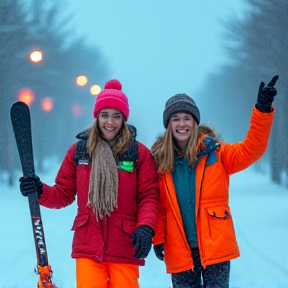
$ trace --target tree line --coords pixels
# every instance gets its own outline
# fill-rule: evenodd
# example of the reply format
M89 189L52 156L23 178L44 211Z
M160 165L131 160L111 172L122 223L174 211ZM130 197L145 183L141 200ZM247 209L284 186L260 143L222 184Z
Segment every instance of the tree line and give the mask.
M0 134L0 144L2 148L0 155L0 170L8 171L10 176L20 165L9 117L9 109L16 100L20 88L31 88L35 94L35 99L31 105L32 127L35 158L41 169L41 159L56 155L61 159L77 133L91 124L91 107L96 99L89 94L88 89L75 85L76 75L84 74L96 80L102 86L110 73L106 61L97 48L88 46L83 38L73 38L73 24L69 29L70 17L64 18L64 7L70 2L56 1L48 7L44 7L43 1L31 0L31 6L20 0L0 0ZM287 79L288 63L288 2L275 0L243 0L247 7L242 18L229 18L222 22L223 32L221 41L230 60L220 67L217 72L209 74L197 98L200 106L204 106L202 118L209 126L210 122L219 132L223 140L232 142L240 141L244 138L249 125L250 114L255 103L261 80L267 84L274 75L279 74L279 79L276 85L278 92L274 102L276 112L267 152L254 166L259 170L268 170L272 181L288 186L288 131L287 127L288 119L288 83ZM44 54L42 63L35 65L27 57L32 47L40 47ZM42 99L48 95L53 99L54 109L46 114L39 106Z
M78 86L75 80L78 75L87 75L88 81L92 80L101 87L109 74L109 70L106 61L97 48L87 45L83 37L74 37L72 17L64 13L69 2L61 1L49 1L49 5L44 5L45 1L33 0L29 2L18 0L0 0L0 124L0 146L2 150L0 154L0 171L8 172L9 182L13 182L13 171L21 168L10 120L9 111L12 104L19 99L19 90L28 89L34 93L34 99L30 106L32 122L32 134L34 150L34 157L38 171L43 169L43 160L48 157L55 156L62 159L69 145L76 140L75 135L87 128L92 122L92 107L95 101L95 96L91 95L88 85L82 87ZM36 64L29 59L29 53L36 48L43 52L43 60ZM47 112L40 107L46 97L52 100L53 109Z
M237 19L231 18L222 22L223 27L222 42L230 60L220 67L217 72L211 73L206 80L207 85L200 90L201 105L205 105L205 113L204 117L208 123L215 125L224 140L231 141L240 141L244 138L248 128L252 106L255 104L259 86L261 81L268 83L274 75L280 75L276 87L278 92L274 102L276 111L267 153L254 166L259 170L268 170L272 181L288 187L288 146L286 142L288 138L288 83L287 79L288 69L288 1L266 0L245 0L246 9L243 17Z

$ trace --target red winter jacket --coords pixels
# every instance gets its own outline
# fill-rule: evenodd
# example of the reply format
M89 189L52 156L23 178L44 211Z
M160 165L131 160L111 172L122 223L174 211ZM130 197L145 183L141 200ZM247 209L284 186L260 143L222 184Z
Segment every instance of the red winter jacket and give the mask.
M125 263L140 265L144 265L145 261L134 258L133 254L135 250L132 246L131 234L141 225L149 225L152 229L156 229L158 209L158 199L159 195L157 169L153 158L148 148L138 141L138 160L136 168L133 172L128 172L118 169L119 182L118 189L118 207L110 216L98 222L90 206L87 206L89 185L89 180L91 165L79 165L76 167L74 161L74 155L76 143L71 146L66 155L56 177L55 184L51 187L43 183L43 193L40 199L40 204L46 207L59 209L72 203L77 198L78 212L72 228L74 235L72 247L72 258L86 257L99 261Z

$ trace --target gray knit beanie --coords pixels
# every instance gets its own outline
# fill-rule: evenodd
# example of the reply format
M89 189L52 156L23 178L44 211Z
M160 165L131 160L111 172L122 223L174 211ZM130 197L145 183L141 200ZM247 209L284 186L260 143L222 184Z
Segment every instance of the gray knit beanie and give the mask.
M176 94L176 95L172 97L167 101L165 105L165 109L163 113L163 123L165 128L167 128L170 118L173 114L181 112L187 113L192 115L198 126L200 122L200 113L198 108L192 98L185 94Z

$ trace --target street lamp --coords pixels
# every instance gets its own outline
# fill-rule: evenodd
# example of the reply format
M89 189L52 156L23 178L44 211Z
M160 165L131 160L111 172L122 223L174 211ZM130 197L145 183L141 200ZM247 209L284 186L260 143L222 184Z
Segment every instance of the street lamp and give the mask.
M90 92L92 95L98 95L101 91L101 89L99 85L96 84L92 86L91 85Z
M31 89L25 88L18 90L18 100L23 102L27 104L29 107L34 100L35 98L34 92Z
M43 57L43 52L41 50L37 49L33 50L32 50L29 55L31 61L35 63L40 63L42 61Z
M80 118L82 114L82 110L81 106L77 103L74 103L72 106L72 110L74 115L76 118Z
M76 82L78 86L85 86L87 84L88 80L86 76L85 75L81 75L77 77L76 78Z
M53 107L53 102L51 98L49 97L45 97L41 102L41 106L43 111L48 112L52 111Z

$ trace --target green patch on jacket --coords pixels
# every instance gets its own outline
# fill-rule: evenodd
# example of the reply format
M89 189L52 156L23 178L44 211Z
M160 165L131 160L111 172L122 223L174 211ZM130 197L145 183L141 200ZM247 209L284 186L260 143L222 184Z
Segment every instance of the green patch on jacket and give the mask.
M118 169L123 170L127 172L133 172L134 168L134 162L132 161L119 161L118 165L117 166Z

